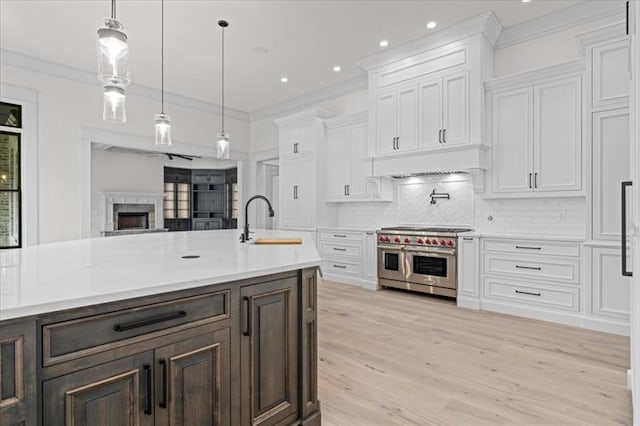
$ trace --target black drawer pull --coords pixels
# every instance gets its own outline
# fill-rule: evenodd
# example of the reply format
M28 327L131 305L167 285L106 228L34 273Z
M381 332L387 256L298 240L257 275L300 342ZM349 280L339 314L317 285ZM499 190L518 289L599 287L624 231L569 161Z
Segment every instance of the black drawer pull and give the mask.
M150 364L144 364L143 368L146 374L147 394L146 407L145 405L144 414L147 415L152 415L153 396L152 379L152 370Z
M469 241L473 241L473 238L471 237L463 237L463 240Z
M338 248L334 247L333 250L336 251L346 252L346 249L344 248Z
M334 234L333 237L340 238L345 238L348 236L344 235Z
M242 331L244 336L251 336L251 319L250 300L247 296L243 300L243 310L244 310L242 318L243 320L243 324Z
M171 320L186 317L188 313L185 311L181 311L169 314L146 319L122 324L118 324L113 327L116 332L121 332L154 324Z
M541 293L526 292L526 291L515 290L515 293L528 295L537 296L541 296Z
M168 367L166 359L160 359L159 362L162 367L162 399L159 403L160 408L167 408L168 378Z
M536 250L541 250L541 247L524 246L520 246L516 245L515 248L518 249Z
M347 267L343 265L338 265L334 264L333 267L342 269L346 269Z
M521 269L534 270L540 271L543 268L539 267L531 267L527 266L515 265L515 268Z

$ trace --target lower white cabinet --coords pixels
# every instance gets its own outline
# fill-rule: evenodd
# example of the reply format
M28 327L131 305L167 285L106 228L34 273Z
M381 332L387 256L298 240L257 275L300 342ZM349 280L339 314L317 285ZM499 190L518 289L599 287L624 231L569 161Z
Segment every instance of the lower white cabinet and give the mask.
M619 247L597 247L595 246L591 248L591 276L592 280L591 285L591 304L589 314L598 317L621 321L628 324L630 316L630 292L631 278L622 276L621 271L621 252Z
M325 279L341 283L359 286L370 289L377 289L377 243L375 231L346 230L341 228L323 228L318 230L318 246L322 261L322 272Z
M475 237L458 237L458 291L457 302L458 306L473 308L479 308L479 286L480 282L479 271L479 238Z

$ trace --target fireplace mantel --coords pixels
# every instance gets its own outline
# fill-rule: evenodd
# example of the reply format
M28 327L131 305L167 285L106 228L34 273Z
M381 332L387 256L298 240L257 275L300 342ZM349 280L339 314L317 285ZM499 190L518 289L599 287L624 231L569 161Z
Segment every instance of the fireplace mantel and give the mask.
M164 212L163 205L164 193L142 192L130 192L104 191L100 193L102 201L105 220L102 231L104 233L108 232L110 233L114 231L114 204L145 204L154 206L154 215L155 219L149 225L149 230L162 230L164 226Z

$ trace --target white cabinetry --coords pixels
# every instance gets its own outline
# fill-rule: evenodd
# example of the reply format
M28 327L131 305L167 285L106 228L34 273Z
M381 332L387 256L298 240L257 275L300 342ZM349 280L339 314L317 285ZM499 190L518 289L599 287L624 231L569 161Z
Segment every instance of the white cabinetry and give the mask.
M371 161L367 156L367 113L358 113L333 119L326 122L327 128L327 145L326 178L327 182L326 197L326 202L385 201L392 201L392 186L388 179L371 177Z
M347 230L339 228L320 228L318 232L318 245L320 254L322 258L322 271L325 279L341 283L359 286L370 289L377 289L377 259L376 234L372 231Z
M630 313L630 292L631 278L622 276L620 272L620 249L617 247L593 247L591 260L592 272L591 315L598 317L608 318L614 320L622 320L624 324L628 324Z
M521 87L498 91L491 93L492 189L494 193L552 193L569 196L582 195L582 116L581 75L573 75Z
M602 107L629 102L629 74L628 70L629 58L629 44L627 40L622 40L598 45L593 47L592 56L592 107Z
M382 154L407 151L415 149L417 142L417 112L418 108L417 99L417 87L413 84L395 89L384 91L378 94L376 105L377 117L376 126L376 144L377 148L376 152Z
M479 256L479 238L473 237L464 237L462 236L458 238L458 282L457 305L464 307L478 309L480 305L479 300L480 293L479 290L480 279Z
M289 160L284 160L280 162L280 198L281 202L279 210L280 226L285 227L313 228L315 224L315 207L316 202L315 177L315 162L313 158L309 157L302 157L304 158Z

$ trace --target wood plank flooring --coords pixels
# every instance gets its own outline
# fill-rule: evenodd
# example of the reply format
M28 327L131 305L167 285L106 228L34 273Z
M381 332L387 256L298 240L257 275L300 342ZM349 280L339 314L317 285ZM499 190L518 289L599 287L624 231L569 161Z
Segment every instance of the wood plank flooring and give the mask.
M319 281L319 395L322 406L323 425L332 426L382 425L541 424L632 424L630 391L626 387L626 372L629 366L629 338L506 315L457 308L452 301L390 290L374 292L326 281Z

